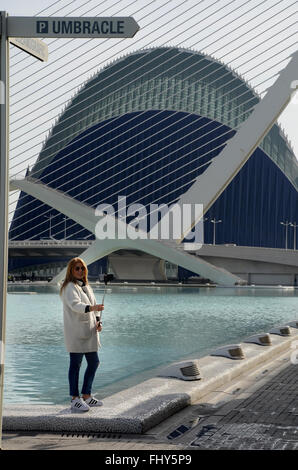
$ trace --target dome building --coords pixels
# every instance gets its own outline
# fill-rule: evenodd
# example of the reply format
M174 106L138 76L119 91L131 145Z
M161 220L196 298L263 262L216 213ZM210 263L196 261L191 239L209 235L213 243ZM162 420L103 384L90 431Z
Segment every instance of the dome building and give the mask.
M170 205L189 189L195 179L202 174L235 133L240 124L247 119L260 98L242 78L225 65L202 53L173 47L140 50L116 60L97 73L84 84L61 114L51 131L34 166L28 171L27 176L39 179L43 183L95 208L103 202L117 207L118 195L125 196L127 204L140 203L149 209L151 203ZM205 215L204 232L205 244L214 244L214 225L211 220L222 220L216 227L216 245L231 245L280 249L285 248L285 229L281 222L297 220L298 167L296 157L280 127L275 124L243 167ZM21 191L8 237L13 241L50 239L92 240L95 236L57 211ZM31 260L10 257L10 270L35 269ZM111 269L121 253L115 253L108 258L95 263L94 272ZM35 266L65 263L65 252L55 258L48 256L36 258ZM168 277L188 277L191 273L166 263L162 269L175 272ZM289 248L294 245L294 230L289 230L287 241Z

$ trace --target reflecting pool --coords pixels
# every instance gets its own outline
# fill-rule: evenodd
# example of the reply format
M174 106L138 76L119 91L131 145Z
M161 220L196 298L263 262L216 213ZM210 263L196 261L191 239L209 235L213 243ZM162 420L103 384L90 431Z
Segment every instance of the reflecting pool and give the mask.
M99 352L101 363L94 382L94 391L98 397L103 397L156 375L154 369L187 357L200 357L209 353L217 346L241 341L253 333L266 332L272 327L298 318L298 290L280 288L228 288L162 287L150 285L145 287L119 286L110 286L105 298L105 309L103 313L103 330L101 334L102 347ZM58 288L50 286L36 286L32 285L10 285L7 301L7 312L4 402L64 404L68 402L68 355L64 346L62 304L60 300ZM98 303L102 300L103 286L93 286ZM82 364L81 381L86 362Z

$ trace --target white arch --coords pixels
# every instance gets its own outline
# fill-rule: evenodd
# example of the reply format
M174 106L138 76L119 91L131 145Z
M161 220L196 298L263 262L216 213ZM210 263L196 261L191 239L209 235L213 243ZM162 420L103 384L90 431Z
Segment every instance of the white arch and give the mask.
M205 214L241 169L246 162L275 123L290 101L293 95L293 89L298 88L297 72L298 70L298 52L295 52L287 66L281 72L278 78L270 88L265 96L255 107L252 113L245 122L242 123L235 136L228 142L226 146L194 183L180 198L177 202L182 208L182 204L202 204L204 209ZM181 242L190 231L196 225L197 221L193 219L191 224L177 243Z
M111 253L120 249L136 249L181 266L206 278L208 278L220 285L225 285L232 286L236 283L243 282L240 278L221 268L218 268L194 255L184 252L183 246L177 246L175 242L166 242L148 239L141 239L131 240L127 238L125 239L115 239L97 240L86 250L80 255L88 265L89 264ZM79 202L62 192L49 187L39 181L29 177L22 180L12 180L10 183L10 190L21 190L50 206L54 208L59 208L59 211L90 231L91 233L95 234L95 228L99 218L95 216L95 209ZM54 278L52 282L56 283L63 279L65 274L65 269Z

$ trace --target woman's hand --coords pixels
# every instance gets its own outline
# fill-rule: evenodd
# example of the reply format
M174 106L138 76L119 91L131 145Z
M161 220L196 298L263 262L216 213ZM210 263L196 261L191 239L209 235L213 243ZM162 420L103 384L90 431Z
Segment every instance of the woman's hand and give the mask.
M97 332L103 331L102 330L102 324L100 321L96 323L96 328Z
M94 311L100 311L104 310L104 305L102 304L98 304L93 306L89 309L91 310Z

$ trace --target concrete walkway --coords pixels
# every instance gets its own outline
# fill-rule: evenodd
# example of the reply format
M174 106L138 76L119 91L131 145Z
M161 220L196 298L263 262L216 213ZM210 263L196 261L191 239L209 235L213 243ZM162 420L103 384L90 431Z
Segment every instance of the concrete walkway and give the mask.
M193 433L180 440L181 444L186 444L185 449L203 449L258 450L298 450L298 366L291 363L288 354L272 372L268 368L264 368L251 384L247 383L248 387L242 390L234 389L235 398L229 401L212 415L205 418Z
M293 349L288 349L273 360L235 379L200 398L192 404L177 412L143 434L131 434L92 432L76 434L72 433L50 433L17 431L3 432L2 450L123 450L130 451L144 450L189 451L207 449L259 450L268 449L276 450L285 449L298 449L298 399L297 395L298 379L298 365L293 364Z

